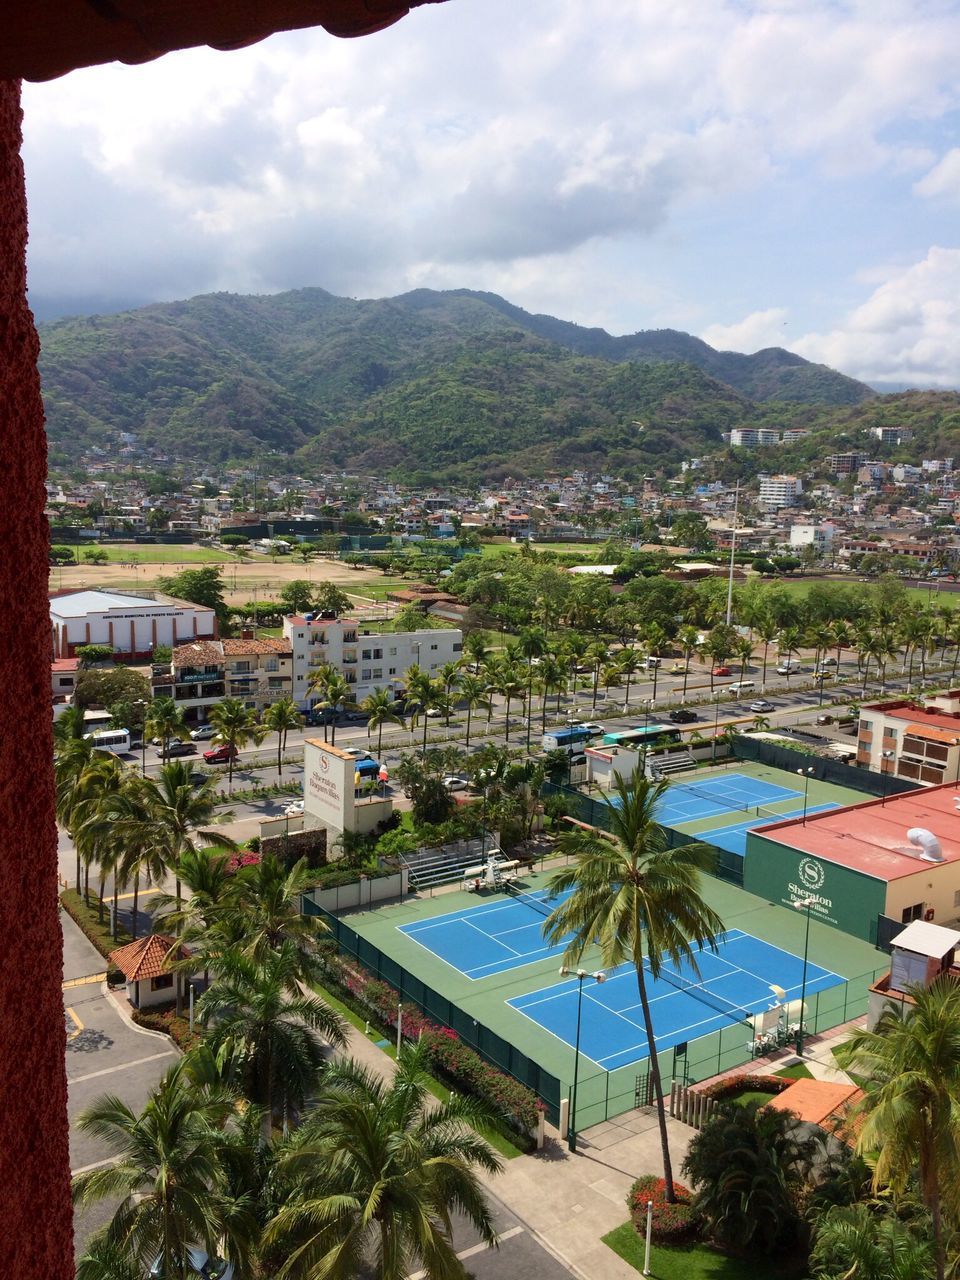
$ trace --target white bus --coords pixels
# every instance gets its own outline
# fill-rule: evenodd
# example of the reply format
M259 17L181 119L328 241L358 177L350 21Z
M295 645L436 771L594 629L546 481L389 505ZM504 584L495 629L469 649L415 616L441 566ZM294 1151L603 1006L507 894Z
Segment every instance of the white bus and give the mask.
M106 751L116 754L128 753L131 748L131 736L129 730L123 729L99 729L83 736L89 742L94 749Z

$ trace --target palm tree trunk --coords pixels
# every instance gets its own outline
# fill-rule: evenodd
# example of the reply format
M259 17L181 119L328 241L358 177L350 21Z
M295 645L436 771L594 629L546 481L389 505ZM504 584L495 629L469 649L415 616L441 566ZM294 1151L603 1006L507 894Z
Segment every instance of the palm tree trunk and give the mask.
M89 863L86 863L84 867L84 891L83 889L85 907L89 908L89 878L90 870Z
M282 755L283 745L281 733L278 733L278 754L277 758L278 774L278 778L282 778Z
M505 722L505 742L509 741L510 718L509 720L510 712L511 699L509 694L506 699Z
M465 746L469 749L470 741L471 721L473 704L468 698L466 733Z
M131 937L135 940L137 936L138 914L139 876L139 869L135 875L134 884L133 903L131 927Z
M98 906L98 922L102 927L104 912L104 903L105 875L101 873L99 885Z
M379 759L382 754L382 740L383 726L384 722L380 718L378 725L378 750L377 754ZM469 744L469 735L468 737L468 746Z
M656 1050L656 1046L648 997L646 989L642 960L637 969L637 982L649 1052L649 1069L653 1082L660 1136L665 1185L664 1192L668 1202L673 1203L675 1199L673 1184L672 1169L662 1083Z
M81 891L81 880L82 876L81 859L79 848L76 846L76 875L75 882L77 895L79 895ZM958 648L958 654L960 654L960 648Z
M114 878L113 903L113 926L112 935L115 942L118 938L118 883L115 873Z

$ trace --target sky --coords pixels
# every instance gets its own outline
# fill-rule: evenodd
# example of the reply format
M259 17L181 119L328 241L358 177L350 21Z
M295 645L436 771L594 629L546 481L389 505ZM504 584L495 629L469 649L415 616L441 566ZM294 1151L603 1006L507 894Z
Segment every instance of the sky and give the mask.
M654 328L680 328L730 351L782 346L871 383L960 388L960 0L451 0L419 8L387 31L349 42L315 31L287 33L237 52L186 51L134 69L114 64L24 88L24 153L30 210L29 288L38 317L105 311L210 292L271 293L313 285L347 297L387 297L418 287L492 290L520 306L619 334Z

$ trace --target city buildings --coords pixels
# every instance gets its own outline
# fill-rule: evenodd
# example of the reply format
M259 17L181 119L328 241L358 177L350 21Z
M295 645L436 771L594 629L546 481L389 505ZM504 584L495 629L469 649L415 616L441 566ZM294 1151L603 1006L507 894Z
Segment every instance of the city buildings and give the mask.
M78 647L92 644L109 646L119 658L149 660L157 646L174 647L188 640L214 640L217 635L217 620L214 610L172 598L156 591L95 590L55 593L50 600L50 614L52 629L52 655L54 659L74 657Z
M938 785L945 782L956 783L960 775L960 689L931 699L924 705L908 700L862 705L858 729L857 764L877 772L929 785Z
M254 638L252 633L245 633L241 638L195 642L174 648L169 671L155 673L152 679L153 697L171 697L183 711L188 724L198 724L207 721L210 709L226 697L241 699L248 708L259 713L273 703L292 694L293 682L292 652L288 642L275 638Z
M796 475L777 474L779 475L761 475L759 479L759 505L772 509L794 506L803 489L802 482Z

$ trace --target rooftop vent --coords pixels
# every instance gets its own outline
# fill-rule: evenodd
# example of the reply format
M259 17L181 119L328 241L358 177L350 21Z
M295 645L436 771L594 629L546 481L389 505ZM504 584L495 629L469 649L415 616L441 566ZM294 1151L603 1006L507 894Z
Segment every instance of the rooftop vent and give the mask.
M899 846L896 851L919 860L935 863L940 863L944 861L944 856L939 838L926 828L912 828L907 831L908 846Z

